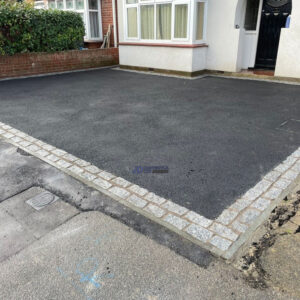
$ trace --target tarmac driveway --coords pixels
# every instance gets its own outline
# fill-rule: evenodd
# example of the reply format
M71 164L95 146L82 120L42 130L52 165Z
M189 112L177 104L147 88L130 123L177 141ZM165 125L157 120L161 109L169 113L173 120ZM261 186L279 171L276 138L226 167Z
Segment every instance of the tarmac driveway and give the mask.
M0 120L39 139L63 149L104 169L124 178L209 218L215 218L239 196L253 186L264 175L299 147L300 143L300 109L300 86L253 81L207 77L202 79L190 80L147 75L106 69L35 78L22 79L0 82ZM168 166L170 173L160 174L134 174L135 166Z

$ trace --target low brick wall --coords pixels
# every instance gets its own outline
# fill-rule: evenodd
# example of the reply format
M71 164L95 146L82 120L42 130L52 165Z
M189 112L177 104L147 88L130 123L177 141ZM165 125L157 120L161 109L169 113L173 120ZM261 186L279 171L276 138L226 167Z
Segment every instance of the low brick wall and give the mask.
M0 56L0 78L5 78L27 76L40 74L60 72L84 69L115 65L119 64L119 53L118 48L110 48L108 49L73 50L72 51L68 51L52 53L33 53L17 54L13 56Z

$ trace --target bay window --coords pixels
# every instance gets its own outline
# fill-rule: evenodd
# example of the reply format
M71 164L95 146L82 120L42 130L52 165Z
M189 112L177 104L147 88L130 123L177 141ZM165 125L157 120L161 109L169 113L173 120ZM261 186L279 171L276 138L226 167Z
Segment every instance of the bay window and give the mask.
M57 9L69 11L73 11L79 13L82 18L85 25L85 32L86 30L85 40L97 41L102 40L103 36L102 35L101 12L100 0L48 0L48 8L53 9Z
M180 42L189 44L194 43L203 43L205 39L205 28L207 5L207 0L124 0L125 37L125 40L148 42L169 43L176 43Z

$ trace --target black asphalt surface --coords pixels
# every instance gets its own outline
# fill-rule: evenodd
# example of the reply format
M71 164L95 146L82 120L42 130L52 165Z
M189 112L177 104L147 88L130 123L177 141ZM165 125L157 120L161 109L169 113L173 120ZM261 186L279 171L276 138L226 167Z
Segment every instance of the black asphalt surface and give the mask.
M188 80L104 69L99 70L43 77L13 80L0 82L0 120L39 139L63 149L104 169L125 178L177 203L193 210L209 218L215 218L238 197L252 187L263 176L300 146L300 128L296 126L278 129L282 123L291 119L300 120L300 86L254 81L206 77L202 79ZM169 174L133 174L134 166L169 166Z

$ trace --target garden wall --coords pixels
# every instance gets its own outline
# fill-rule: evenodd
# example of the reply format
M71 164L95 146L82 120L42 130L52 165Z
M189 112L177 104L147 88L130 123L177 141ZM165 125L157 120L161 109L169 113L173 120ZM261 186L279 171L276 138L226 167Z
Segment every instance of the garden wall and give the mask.
M62 72L76 70L94 68L119 64L119 55L118 48L110 48L108 49L75 50L52 53L30 53L18 54L11 56L0 56L0 79L6 78L35 75L49 73Z

